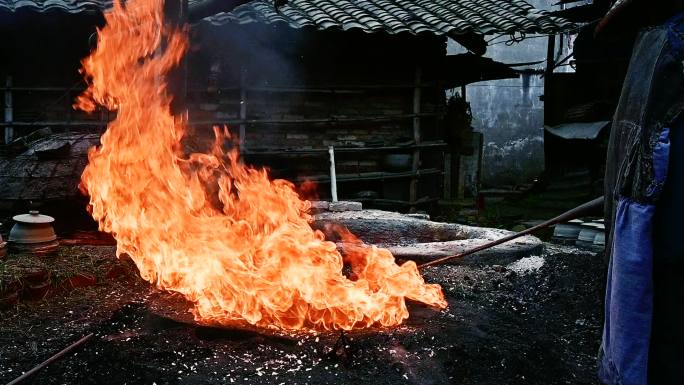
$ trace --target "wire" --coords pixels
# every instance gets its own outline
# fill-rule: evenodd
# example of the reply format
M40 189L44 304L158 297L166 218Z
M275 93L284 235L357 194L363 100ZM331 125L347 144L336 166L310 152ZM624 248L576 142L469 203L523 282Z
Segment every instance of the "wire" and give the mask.
M521 42L526 39L526 35L524 32L520 32L520 37L516 37L515 32L514 32L510 34L510 39L506 42L504 43L508 46L513 46L511 45L516 44Z
M517 38L514 39L516 40L508 39L510 40L501 41L490 44L489 45L505 44L510 46L521 42L524 40L538 38L546 38L550 36L556 36L554 35L549 34L545 35L538 35L527 37L526 35L523 39Z
M522 88L522 86L514 85L507 85L487 84L470 84L466 86L469 87L486 87L507 88ZM542 88L545 86L541 85L531 85L527 87L534 88Z
M566 31L555 33L541 34L528 37L522 32L520 37L516 37L514 33L510 34L510 38L508 40L496 42L489 44L493 41L505 35L503 34L497 36L487 41L488 45L505 44L509 46L519 43L527 39L539 38L555 36L562 35L568 35L577 34L582 27L599 21L603 18L599 18L592 21L585 23L574 28L569 29Z

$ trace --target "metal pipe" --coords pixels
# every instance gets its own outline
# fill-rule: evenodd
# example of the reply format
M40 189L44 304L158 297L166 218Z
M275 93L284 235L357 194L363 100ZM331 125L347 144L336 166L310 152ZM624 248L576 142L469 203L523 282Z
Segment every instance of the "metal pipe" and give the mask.
M432 266L443 264L493 247L510 241L532 233L536 231L556 224L565 222L585 216L589 215L603 208L604 202L604 197L602 196L568 211L554 218L528 229L476 247L455 255L441 258L419 265L418 268L422 268Z
M328 149L330 160L330 170L331 192L332 202L338 202L337 189L337 182L335 162L334 147L329 145Z
M30 377L36 373L50 364L62 358L91 339L95 335L92 333L90 333L49 358L45 361L31 369L7 384L8 385L13 385L22 383Z

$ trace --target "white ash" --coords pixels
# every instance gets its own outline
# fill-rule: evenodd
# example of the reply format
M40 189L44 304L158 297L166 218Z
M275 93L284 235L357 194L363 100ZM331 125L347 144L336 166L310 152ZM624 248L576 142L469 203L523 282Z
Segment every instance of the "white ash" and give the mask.
M519 260L508 265L507 269L511 270L520 275L524 275L538 271L545 263L545 258L538 256L531 256Z

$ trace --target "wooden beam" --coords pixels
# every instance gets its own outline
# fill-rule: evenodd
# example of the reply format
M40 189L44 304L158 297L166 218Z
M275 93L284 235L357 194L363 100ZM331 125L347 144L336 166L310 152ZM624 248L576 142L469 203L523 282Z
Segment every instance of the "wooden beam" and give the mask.
M469 51L476 55L481 56L485 54L487 50L488 45L483 35L471 32L463 34L451 33L448 36Z
M440 141L433 141L431 142L423 142L419 145L399 146L365 147L336 147L334 152L338 153L387 152L399 153L412 152L417 147L424 149L443 149L448 147L447 143ZM251 156L295 155L313 155L328 156L328 148L292 148L288 149L280 148L252 148L244 152L244 155Z
M249 120L237 119L197 120L187 122L191 125L220 125L224 124L233 125L279 124L306 124L339 123L372 122L399 120L412 118L429 117L439 117L444 115L441 113L424 113L420 114L387 115L377 116L341 117L302 119L247 119ZM45 121L23 122L0 122L0 127L13 126L77 126L100 125L105 125L110 122L97 120L89 121L85 121Z
M443 194L443 199L448 201L452 200L452 186L451 182L452 174L452 155L449 151L444 154L444 171Z
M443 175L443 171L436 169L425 169L423 170L419 170L415 173L410 171L404 172L370 172L354 174L337 174L336 179L338 183L359 181L366 180L385 180L411 178L419 178L437 175ZM294 179L299 182L310 181L320 183L330 183L331 179L329 175L310 175L308 176L299 176Z
M552 92L553 73L555 65L555 49L556 35L551 35L548 37L547 54L546 67L544 75L544 124L548 126L551 122L551 115L553 99Z

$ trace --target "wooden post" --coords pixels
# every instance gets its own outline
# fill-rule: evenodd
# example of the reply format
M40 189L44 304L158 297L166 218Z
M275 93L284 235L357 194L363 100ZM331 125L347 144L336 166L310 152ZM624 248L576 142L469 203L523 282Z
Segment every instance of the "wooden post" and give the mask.
M444 175L443 192L443 196L444 200L448 201L452 200L452 186L451 182L452 174L452 155L449 151L444 154Z
M554 115L555 103L555 97L553 89L553 74L555 63L555 47L556 35L551 35L548 39L546 68L544 76L544 126L551 126L556 124ZM550 151L544 151L544 156L545 168L547 168L550 163ZM544 143L548 143L548 135L547 130L544 130Z
M11 89L12 85L12 77L7 75L5 83L6 88L4 96L4 122L9 123L13 122L13 97ZM7 144L11 142L14 138L14 132L13 127L9 126L5 126L4 131L4 142Z
M461 154L458 158L458 172L457 179L458 177L457 186L457 194L456 198L459 200L463 200L465 197L465 193L466 175L467 171L465 159L466 157Z
M555 47L556 35L552 35L548 37L547 56L547 60L544 78L544 124L548 125L552 124L551 113L553 102L552 88L554 65L555 67Z
M240 118L243 122L239 125L239 136L240 152L244 151L246 148L246 125L244 122L247 118L247 71L243 64L240 69Z
M415 83L413 99L413 114L415 114L413 121L413 133L414 141L417 147L415 149L413 153L412 172L417 173L420 167L420 148L417 146L421 144L421 120L419 116L417 116L421 111L421 102L422 90L421 86L422 76L422 68L418 66L415 72ZM418 184L419 180L415 174L410 184L409 199L412 204L418 199Z
M178 64L177 68L173 68L167 76L167 87L172 97L171 108L172 113L180 120L185 119L187 109L186 105L187 99L187 73L188 69L187 60L188 55L185 55ZM187 20L188 6L188 0L165 0L165 16L168 21L179 27L185 24ZM165 45L161 49L165 49Z

